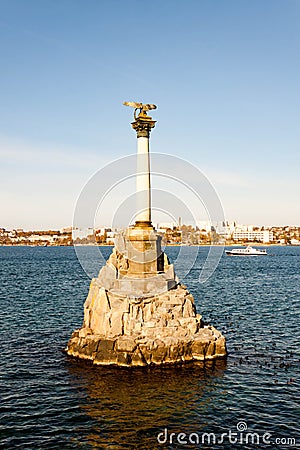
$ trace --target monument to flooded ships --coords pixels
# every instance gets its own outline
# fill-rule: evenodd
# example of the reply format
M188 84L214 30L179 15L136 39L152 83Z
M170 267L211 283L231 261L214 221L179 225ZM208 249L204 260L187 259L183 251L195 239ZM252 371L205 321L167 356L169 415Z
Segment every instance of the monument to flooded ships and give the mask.
M212 326L203 324L201 315L197 313L193 296L175 274L174 268L161 248L161 238L152 226L151 217L151 196L149 142L151 130L155 127L155 122L148 114L148 110L157 109L155 105L130 102L124 102L125 105L134 107L134 120L131 127L137 132L137 165L136 186L137 208L136 222L116 238L115 246L105 266L101 269L97 278L92 279L88 295L84 305L84 321L82 327L74 331L66 347L66 352L75 357L92 360L97 365L140 366L183 363L188 361L213 359L226 356L226 344L224 336Z

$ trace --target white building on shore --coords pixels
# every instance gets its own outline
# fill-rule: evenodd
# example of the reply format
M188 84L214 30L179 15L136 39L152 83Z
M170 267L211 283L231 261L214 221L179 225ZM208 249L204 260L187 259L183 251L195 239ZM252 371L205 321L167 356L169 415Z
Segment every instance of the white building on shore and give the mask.
M236 230L233 234L233 239L236 240L260 241L264 243L268 243L273 241L273 234L272 232L268 230L254 231L248 231Z

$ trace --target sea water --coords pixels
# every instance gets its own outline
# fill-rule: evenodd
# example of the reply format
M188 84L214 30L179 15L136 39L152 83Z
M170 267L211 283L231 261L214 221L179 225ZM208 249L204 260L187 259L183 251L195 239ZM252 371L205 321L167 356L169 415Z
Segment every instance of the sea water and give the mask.
M269 256L253 257L230 257L223 255L215 272L207 282L199 284L199 275L208 251L208 247L200 247L194 262L195 248L186 249L184 261L177 258L181 248L169 247L165 250L176 263L192 267L183 281L194 295L198 311L206 322L211 323L226 336L229 355L227 360L204 364L188 364L182 367L133 369L94 366L87 362L68 357L63 351L73 330L82 326L83 304L88 292L90 280L80 264L72 247L0 247L1 285L0 289L1 359L0 449L105 449L208 448L218 449L283 448L294 448L299 442L299 357L300 247L268 247ZM100 267L93 247L85 247L81 253L90 270L96 275ZM107 259L112 249L102 247L101 252Z

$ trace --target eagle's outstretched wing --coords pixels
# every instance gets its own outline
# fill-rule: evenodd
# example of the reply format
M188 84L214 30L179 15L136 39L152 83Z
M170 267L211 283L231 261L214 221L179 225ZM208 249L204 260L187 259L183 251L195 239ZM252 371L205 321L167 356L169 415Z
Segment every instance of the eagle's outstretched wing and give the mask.
M157 108L157 106L153 104L143 104L142 107L143 110L152 110Z
M153 104L144 104L136 102L124 102L123 104L126 106L130 106L137 109L140 109L144 111L152 110L157 108L157 106Z
M142 103L132 102L124 102L123 104L126 106L130 106L134 108L142 108L143 104Z

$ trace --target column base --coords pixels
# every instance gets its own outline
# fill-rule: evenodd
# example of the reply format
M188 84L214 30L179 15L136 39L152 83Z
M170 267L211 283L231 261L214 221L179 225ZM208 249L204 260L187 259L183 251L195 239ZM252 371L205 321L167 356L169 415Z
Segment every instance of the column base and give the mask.
M143 229L148 228L148 229L150 228L154 230L154 228L151 221L136 221L134 227L135 228L141 228Z

